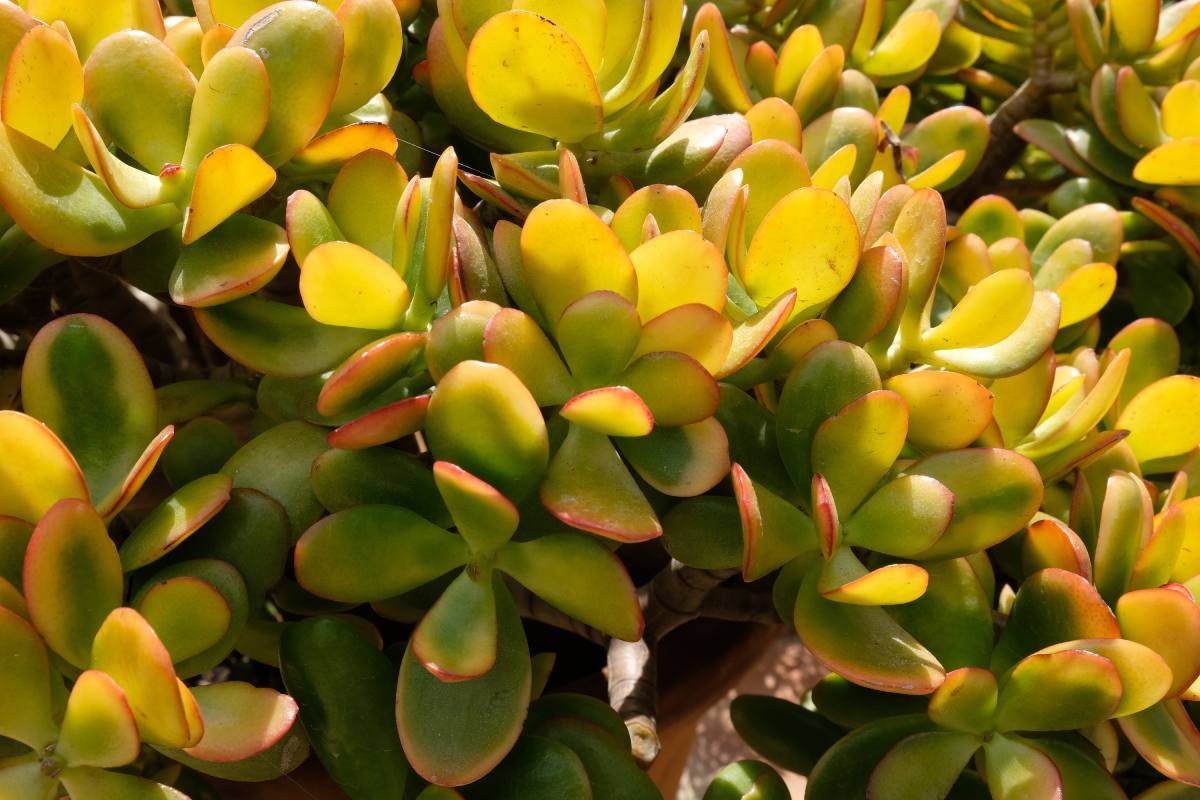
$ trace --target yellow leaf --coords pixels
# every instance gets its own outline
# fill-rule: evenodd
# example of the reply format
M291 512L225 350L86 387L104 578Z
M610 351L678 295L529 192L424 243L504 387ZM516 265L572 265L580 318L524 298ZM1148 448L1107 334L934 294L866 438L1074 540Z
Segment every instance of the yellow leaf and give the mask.
M1149 49L1154 43L1157 33L1161 0L1109 0L1108 9L1112 16L1111 24L1119 39L1122 49L1129 54L1137 54Z
M780 97L768 97L759 102L744 113L751 128L753 142L757 142L769 139L780 139L799 151L802 145L802 128L799 116L793 107Z
M315 320L324 324L358 328L383 329L394 327L402 321L410 299L409 290L404 281L391 265L363 247L352 243L335 241L322 244L311 251L305 259L300 276L299 288L306 309Z
M804 73L825 47L819 30L813 25L802 25L793 32L780 48L778 65L774 77L774 95L790 101L795 95Z
M670 309L690 303L698 303L717 311L724 307L728 274L721 253L696 231L679 230L663 234L651 239L629 254L637 276L638 296L637 305L642 321L647 323Z
M82 100L84 87L82 67L72 44L50 26L42 25L30 29L18 42L10 57L4 83L0 112L4 123L52 148L56 148L72 125L72 107Z
M1133 170L1133 176L1136 180L1151 184L1170 185L1200 185L1200 136L1176 139L1156 147L1138 161Z
M1114 293L1117 281L1117 270L1110 264L1099 262L1086 265L1073 272L1062 281L1055 290L1062 304L1060 324L1060 328L1079 322L1099 312L1107 303Z
M601 98L594 75L580 46L565 29L536 14L525 11L511 11L495 16L482 26L471 42L466 63L466 77L471 94L478 106L496 122L521 130L538 133L567 142L578 142L601 129L604 121Z
M89 500L89 491L77 463L64 444L41 422L20 412L0 410L0 440L5 443L6 458L0 461L0 514L36 523L47 510L61 499L74 498Z
M1200 137L1200 80L1185 80L1174 85L1164 97L1161 105L1162 125L1166 133L1174 139L1193 137Z
M840 179L849 175L855 164L857 157L857 147L853 144L846 144L838 149L823 162L812 175L812 185L817 188L824 189L832 189Z
M242 144L230 144L218 148L205 155L197 168L188 207L185 213L182 240L184 244L190 244L210 231L234 213L266 192L274 184L275 172L254 150Z
M1018 270L1004 270L988 276L971 288L945 320L922 336L922 344L932 349L948 349L966 347L983 347L997 343L1012 333L1024 321L1033 301L1034 290L1033 281L1028 274Z
M1130 434L1126 441L1140 462L1182 454L1190 450L1200 442L1200 378L1187 375L1174 375L1156 381L1141 391L1125 406L1117 420L1115 428L1129 430Z
M741 278L748 294L762 307L794 287L797 291L796 310L803 310L830 300L848 284L856 269L859 252L859 236L856 221L846 204L830 191L802 187L787 195L766 215L753 237L742 269Z
M598 72L603 61L607 24L607 11L603 0L513 0L512 9L530 11L546 18L569 33L583 52L593 72Z
M384 123L360 122L334 129L315 138L292 157L291 166L306 172L326 172L331 171L358 155L369 150L378 150L392 156L396 152L398 141L394 132Z
M904 14L877 45L863 63L862 69L867 75L875 77L902 75L915 70L924 65L937 49L941 34L941 24L936 13L928 8L916 12Z
M533 296L551 324L556 323L566 307L592 291L612 291L634 304L637 299L637 280L633 264L615 234L588 208L569 200L551 200L538 205L530 214L521 232L520 245L524 275Z
M937 188L953 178L966 159L967 151L959 148L947 154L917 174L909 178L907 182L913 189L930 188Z
M617 386L596 389L577 395L562 407L560 413L563 418L599 433L612 436L631 437L646 436L654 428L654 419L648 407L634 391L625 387Z

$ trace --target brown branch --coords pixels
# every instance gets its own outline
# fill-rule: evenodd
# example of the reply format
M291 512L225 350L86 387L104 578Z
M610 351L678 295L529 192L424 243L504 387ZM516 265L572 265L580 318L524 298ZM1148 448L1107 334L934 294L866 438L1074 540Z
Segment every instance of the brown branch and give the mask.
M1014 93L999 106L989 119L989 141L982 158L968 181L946 193L946 203L949 208L962 210L978 197L995 191L1025 149L1026 143L1013 131L1018 123L1043 114L1053 94L1072 91L1076 77L1054 71L1054 54L1047 23L1041 19L1034 24L1029 76Z
M608 682L610 705L621 715L631 736L634 756L644 765L650 764L658 754L660 747L656 726L657 704L657 645L661 638L685 623L701 616L705 597L724 581L738 573L737 569L713 570L696 569L674 560L639 590L639 600L645 617L645 627L642 639L636 642L610 641L608 653Z
M772 597L769 593L728 588L716 588L706 596L700 610L700 615L707 618L736 622L747 622L764 625L777 625L782 624Z

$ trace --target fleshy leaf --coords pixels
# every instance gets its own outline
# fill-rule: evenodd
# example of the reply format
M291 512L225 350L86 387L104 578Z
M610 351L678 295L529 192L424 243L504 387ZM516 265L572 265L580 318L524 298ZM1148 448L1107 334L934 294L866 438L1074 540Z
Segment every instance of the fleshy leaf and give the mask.
M662 529L655 513L607 437L572 424L565 440L552 459L540 489L541 502L556 517L571 526L619 541L630 542L642 541L660 536Z
M197 745L187 748L185 752L197 759L216 762L233 762L250 758L268 750L283 738L297 721L298 707L293 698L269 688L260 688L236 680L196 687L192 692L205 722L204 736Z
M74 767L64 770L60 778L73 800L104 800L111 797L120 797L124 800L187 800L187 796L175 789L160 783L133 775L91 767Z
M903 446L909 422L909 413L902 398L893 391L872 391L849 403L832 416L820 423L812 438L812 469L825 477L833 493L839 513L845 518L849 518L893 464Z
M75 666L84 667L89 663L93 638L110 612L122 603L123 587L118 556L102 521L90 505L81 500L67 499L56 504L40 520L29 543L25 558L23 587L33 623L51 648Z
M107 673L123 690L135 716L143 742L174 747L186 745L192 738L182 693L187 691L176 679L169 654L145 619L132 608L117 608L105 619L92 644L91 668Z
M844 524L844 535L847 543L874 551L900 557L911 557L925 552L935 545L950 525L955 511L955 497L951 490L938 480L927 475L905 475L890 481L873 494Z
M497 635L496 600L493 588L492 572L488 570L468 569L460 573L442 593L417 626L410 643L412 652L426 669L441 681L453 682L477 678L492 669L497 659Z
M542 311L548 319L557 321L567 307L588 293L599 291L611 291L636 304L637 298L637 279L634 266L615 234L589 208L568 200L552 200L541 204L530 214L521 231L520 243L524 277Z
M1200 441L1200 378L1186 375L1174 375L1152 383L1131 399L1124 407L1116 423L1116 428L1130 430L1128 444L1141 462L1180 454L1189 450Z
M306 256L300 278L300 290L306 309L313 318L322 324L359 328L387 329L397 326L403 319L409 305L410 293L403 279L388 263L361 246L348 242L329 242L318 246Z
M429 406L426 429L429 445L436 458L453 463L484 480L515 500L520 500L533 489L547 463L549 446L544 422L534 399L516 377L504 367L475 361L464 361L442 376ZM471 420L472 425L464 425L464 420Z
M563 405L560 411L562 417L593 432L608 436L638 437L648 435L654 427L655 418L641 397L634 390L621 386L596 388L576 396Z
M0 608L0 667L0 680L3 684L8 699L0 711L0 735L15 739L34 749L39 749L52 742L57 737L56 724L52 717L51 682L50 662L45 646L35 629L18 615L4 608Z
M297 580L307 590L322 597L347 602L362 602L385 599L418 587L467 562L468 552L463 539L440 528L407 509L383 505L361 505L327 516L307 530L296 545L295 559ZM393 553L384 560L382 553Z
M125 571L132 571L156 560L172 550L219 512L229 500L232 481L224 475L210 475L196 480L183 487L168 498L144 519L121 546L122 565Z
M1047 731L1075 729L1097 724L1113 715L1121 699L1123 689L1119 672L1110 660L1082 649L1054 653L1030 655L1018 663L1007 676L1001 686L994 724L997 730ZM1053 704L1039 702L1038 698L1051 694L1056 698Z
M466 65L466 78L475 102L494 120L510 127L541 134L569 142L577 142L600 129L604 120L601 97L586 56L572 36L549 19L528 11L511 11L495 15L477 31L471 42Z
M1051 759L1034 748L1015 739L997 734L984 747L987 770L988 789L995 800L1017 800L1034 797L1063 798L1063 785L1060 772Z
M872 800L899 800L913 796L917 792L933 792L935 797L947 795L982 743L979 737L967 733L935 731L915 734L900 741L873 769L867 790Z
M402 661L396 697L396 720L405 754L415 770L425 779L442 786L456 786L472 782L488 772L503 759L518 739L530 698L531 670L527 644L518 613L507 590L499 583L496 588L497 652L496 665L481 677L446 684L425 669L414 654L411 641Z
M797 631L804 643L822 663L853 682L863 686L904 694L927 694L935 690L944 677L944 671L935 657L902 628L882 608L839 603L824 599L819 592L819 570L812 570L804 580L796 600L795 617ZM845 635L848 629L857 632L852 638Z
M292 421L275 426L257 436L241 448L221 469L221 473L230 477L235 488L249 488L257 490L279 502L287 512L293 541L310 525L321 516L321 507L312 490L309 477L314 460L328 449L323 429L302 421Z
M204 155L196 168L193 185L184 218L182 240L185 246L197 241L239 210L264 194L275 183L275 172L255 151L245 145L233 143L219 147Z
M1126 593L1117 601L1117 617L1123 638L1148 646L1164 658L1172 672L1173 678L1167 697L1175 697L1192 685L1200 671L1200 609L1188 591L1180 591L1178 584L1163 587L1137 590Z
M40 519L46 511L61 499L72 498L90 501L90 493L82 472L68 449L46 425L27 415L12 410L0 410L0 437L6 444L10 457L0 461L0 513L33 523Z
M281 668L288 691L298 702L301 720L324 767L348 794L402 795L410 770L402 755L393 707L396 684L396 668L370 642L345 621L330 617L320 617L289 624L280 641Z
M238 213L230 217L198 241L184 247L171 275L169 286L172 300L181 305L200 307L217 305L252 294L270 282L278 274L287 256L289 247L285 229L268 221Z
M157 430L156 400L149 375L136 348L115 325L93 315L70 315L43 327L29 348L22 376L22 392L25 411L45 422L57 434L79 462L95 498L103 498L121 483Z
M120 767L132 762L140 753L140 740L136 722L122 689L107 675L98 671L90 670L82 673L71 690L56 751L69 765L108 768Z
M623 565L608 548L581 533L553 534L526 542L511 542L497 553L496 566L553 606L573 617L608 634L627 641L635 641L640 638L643 626L642 614L634 585ZM608 599L598 607L592 600L598 596Z

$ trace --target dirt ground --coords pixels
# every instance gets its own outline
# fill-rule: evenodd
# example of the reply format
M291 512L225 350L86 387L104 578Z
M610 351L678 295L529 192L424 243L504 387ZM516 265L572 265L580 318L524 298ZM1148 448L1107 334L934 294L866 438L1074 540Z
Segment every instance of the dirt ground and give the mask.
M681 781L675 800L700 800L713 774L726 764L744 758L758 758L739 738L733 728L729 715L729 703L737 694L766 694L797 702L825 673L825 669L817 663L794 635L782 637L767 650L754 668L747 673L735 688L704 714L697 731L697 738ZM794 800L804 797L805 777L780 769L787 782Z

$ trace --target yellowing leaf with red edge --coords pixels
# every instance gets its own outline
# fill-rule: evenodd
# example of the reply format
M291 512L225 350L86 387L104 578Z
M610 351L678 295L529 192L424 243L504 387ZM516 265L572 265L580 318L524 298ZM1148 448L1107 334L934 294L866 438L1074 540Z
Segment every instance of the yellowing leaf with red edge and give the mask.
M270 748L292 729L298 718L298 706L291 697L268 688L259 688L243 682L231 681L193 688L191 691L204 719L204 734L199 743L186 749L187 754L204 761L231 762L249 758Z
M1200 136L1176 139L1156 147L1140 159L1134 167L1133 176L1136 180L1156 185L1182 185L1187 186L1200 185Z
M907 183L914 189L928 188L938 188L955 176L966 160L968 154L965 149L957 149L947 154L916 174L907 179Z
M140 753L141 746L137 724L122 689L105 673L89 669L80 675L70 693L59 739L55 751L68 765L115 768L131 763Z
M56 725L52 715L51 680L59 680L55 675L52 679L49 660L44 644L33 627L21 617L5 608L0 608L0 683L4 688L6 700L0 708L0 735L15 739L37 750L51 743L57 736Z
M521 231L520 243L524 278L539 306L548 319L556 323L566 307L590 292L611 291L632 302L636 302L638 295L635 267L616 236L589 208L568 200L551 200L541 204L532 211Z
M740 276L750 297L761 305L765 305L791 289L797 290L796 309L803 310L830 300L848 284L856 268L859 251L859 237L856 221L846 204L831 192L817 189L801 188L785 196L764 218L752 240Z
M1200 610L1190 592L1176 583L1161 587L1131 591L1125 594L1118 600L1116 609L1122 637L1149 647L1165 659L1172 672L1172 682L1166 696L1172 699L1187 690L1200 674Z
M1016 330L995 344L981 347L972 347L927 351L926 358L931 365L944 367L985 378L1006 377L1023 371L1034 363L1052 344L1058 329L1060 303L1056 295L1049 291L1036 291L1028 313Z
M1115 428L1131 431L1127 442L1140 462L1182 454L1200 443L1200 377L1177 375L1164 378L1149 385L1126 404L1116 423Z
M90 667L108 674L123 690L136 718L143 742L171 747L180 747L188 742L191 734L180 689L169 654L145 619L132 608L117 608L110 613L94 638Z
M730 163L724 180L731 179L741 171L736 183L749 188L748 202L745 207L744 228L744 238L752 238L765 217L783 197L798 189L811 186L812 182L809 164L798 149L780 140L766 140L747 147ZM740 251L742 247L742 239L729 243Z
M837 502L838 512L848 519L893 465L903 446L909 426L909 412L902 397L891 391L877 390L866 394L848 403L818 426L812 438L812 469L827 481Z
M288 199L285 212L288 242L297 264L302 267L308 254L319 245L333 241L346 241L347 237L339 228L329 210L322 201L309 191L301 189L291 194Z
M146 516L122 544L120 550L123 570L130 572L151 563L177 547L215 515L229 502L232 485L231 479L224 475L214 474L197 478L179 489Z
M31 28L16 45L9 59L0 106L0 116L5 124L55 149L72 125L72 106L84 99L83 71L72 43L48 24Z
M373 122L358 122L335 129L314 138L290 160L289 170L297 172L330 172L360 154L373 149L391 155L395 153L398 143L395 133L385 124Z
M390 155L380 150L366 150L344 164L336 176L328 194L329 212L337 226L345 235L336 237L364 246L386 261L392 261L396 229L397 209L408 183L408 178L400 164Z
M728 29L717 6L711 3L706 3L696 11L690 35L689 44L694 44L701 32L707 32L713 52L712 59L706 79L709 90L722 106L738 112L745 112L750 108L752 101L739 75Z
M615 386L595 389L576 396L566 403L559 412L563 418L604 435L617 436L644 436L654 428L654 417L639 396L632 390L622 386Z
M851 143L839 148L821 163L812 176L812 185L817 188L832 190L841 179L849 175L855 163L857 156L857 146Z
M822 597L818 589L820 570L812 570L804 579L796 599L795 612L796 629L801 639L819 661L848 680L861 686L903 694L925 695L933 692L943 680L945 673L937 659L889 616L882 608L834 602ZM848 636L846 631L855 631L854 635Z
M554 516L571 526L621 542L638 542L661 536L662 528L657 517L610 441L604 436L577 425L571 425L565 440L551 461L540 489L541 502Z
M622 201L615 211L609 223L627 251L633 252L642 242L643 225L648 215L653 215L660 232L665 233L676 230L690 230L698 232L702 230L701 213L693 196L681 187L655 184L639 189Z
M1182 702L1176 699L1169 699L1136 714L1118 720L1121 729L1129 741L1143 757L1162 774L1174 780L1194 785L1200 783L1200 734Z
M1156 39L1161 5L1161 0L1112 0L1107 7L1112 17L1110 23L1122 49L1129 54L1137 54L1150 48Z
M123 579L116 550L101 519L87 502L75 499L67 499L59 502L41 518L27 547L23 576L23 588L32 621L51 649L77 667L85 667L89 662L93 638L110 612L122 603Z
M568 400L574 393L571 377L561 359L544 332L530 316L522 311L509 308L495 313L487 323L484 333L483 354L487 361L505 366L513 372L529 390L540 406L560 405Z
M678 352L693 358L714 376L719 371L730 352L733 341L733 329L728 320L719 312L697 302L680 305L658 316L643 326L642 334L632 358L655 352Z
M125 773L91 767L80 766L64 769L60 776L63 785L74 800L104 800L104 798L119 797L123 800L187 800L187 796L175 789L148 779Z
M219 305L254 293L271 281L282 267L290 249L285 230L272 222L246 214L236 213L197 241L183 247L169 280L169 291L174 302L195 308Z
M1078 535L1064 524L1050 517L1045 517L1029 525L1022 543L1022 565L1028 575L1043 569L1054 568L1070 571L1087 579L1091 579L1091 562L1088 550Z
M300 276L300 292L306 308L313 319L324 324L363 328L384 329L395 327L402 321L410 300L409 290L403 279L390 265L365 248L348 242L330 242L319 246L309 253Z
M82 473L68 450L50 429L36 419L16 411L0 410L0 440L5 442L7 457L0 460L0 514L36 523L47 510L60 500L66 498L79 498L90 502L90 495Z
M993 399L991 393L972 378L958 373L932 370L924 370L897 375L885 382L885 388L895 391L904 399L909 411L908 440L923 451L953 450L966 447L975 442L992 421Z
M920 566L913 564L890 564L868 572L848 548L841 548L822 570L819 588L823 597L837 602L855 605L870 606L901 604L914 601L923 595L928 585L928 573Z
M421 395L394 402L373 410L341 426L329 434L327 440L330 446L341 449L360 449L388 443L413 434L423 427L431 395Z
M173 663L179 665L218 645L230 633L230 629L235 623L233 610L230 603L216 586L201 578L188 575L177 575L163 579L161 572L153 584L134 601L138 610L152 626L171 656Z
M275 172L255 151L242 144L230 144L215 149L204 156L196 170L192 191L184 217L183 244L191 244L270 189L275 180Z
M541 134L568 142L578 142L601 129L604 119L601 96L585 53L567 31L545 18L528 11L510 11L494 16L480 28L471 41L466 64L466 77L472 96L481 109L494 120L510 127Z
M646 322L675 307L689 303L698 303L719 311L724 307L726 287L728 275L723 258L716 248L695 231L680 230L662 234L644 243L630 254L637 278L637 307L642 320Z
M179 221L179 210L169 204L144 209L130 209L114 197L99 177L39 142L14 129L3 127L0 131L0 201L24 231L39 242L64 255L91 256L111 255L133 246L153 233L166 229Z
M1117 668L1123 688L1122 696L1112 716L1121 717L1144 710L1162 699L1171 686L1172 676L1170 668L1162 657L1149 647L1126 639L1112 638L1099 638L1064 642L1044 648L1037 653L1045 654L1076 650L1093 653L1109 660Z
M462 571L441 594L422 618L411 638L412 652L429 672L444 682L457 682L476 678L490 671L496 665L497 645L496 599L493 587L493 572L489 567L476 570Z

